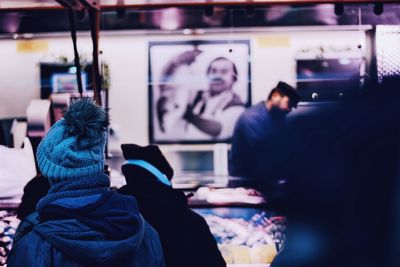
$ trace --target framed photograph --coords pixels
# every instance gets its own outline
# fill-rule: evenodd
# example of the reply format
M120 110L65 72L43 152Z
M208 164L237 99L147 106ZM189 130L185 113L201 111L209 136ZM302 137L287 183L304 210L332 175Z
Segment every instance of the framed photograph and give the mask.
M246 40L237 40L233 41L190 41L168 42L149 42L149 124L150 142L159 144L190 143L221 143L230 141L236 121L241 114L251 103L250 48L250 42Z

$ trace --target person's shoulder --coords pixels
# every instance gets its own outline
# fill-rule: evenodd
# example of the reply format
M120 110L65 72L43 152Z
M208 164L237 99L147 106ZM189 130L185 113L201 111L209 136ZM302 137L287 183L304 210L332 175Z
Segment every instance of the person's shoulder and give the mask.
M14 241L13 239L14 244L27 234L32 231L33 227L39 223L38 214L39 213L35 212L27 216L22 220L21 221L17 228L14 237Z
M41 263L37 262L46 258L46 254L50 251L49 247L49 243L42 239L40 235L32 231L22 237L19 241L14 243L12 249L8 255L7 262L7 266L13 267L32 266ZM44 264L39 266L45 266ZM45 252L47 249L47 253Z
M262 110L261 108L262 108L260 104L256 104L246 109L242 114L239 119L242 123L247 124L251 124L256 123L263 114L261 114Z
M144 236L143 240L148 243L148 247L150 248L150 251L148 251L149 254L154 255L161 255L163 254L162 250L162 246L160 240L158 232L142 217L144 226Z
M158 232L154 229L152 225L143 218L141 214L140 217L143 223L144 234L150 238L147 240L153 240L157 241L158 236Z
M12 251L14 252L10 254L10 256L15 253L19 254L19 253L23 252L26 256L34 252L32 250L36 251L36 253L42 252L45 250L49 250L50 244L50 243L45 240L39 233L33 230L32 230L27 233L14 242Z

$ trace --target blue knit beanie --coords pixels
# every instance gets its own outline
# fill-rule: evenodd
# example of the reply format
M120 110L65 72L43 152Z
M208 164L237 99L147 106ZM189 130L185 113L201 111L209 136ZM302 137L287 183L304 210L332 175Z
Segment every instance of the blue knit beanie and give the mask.
M74 101L64 114L64 118L60 120L52 126L47 134L39 144L36 155L39 168L42 174L49 179L51 185L67 179L77 179L97 174L103 171L105 163L105 159L104 154L107 135L106 128L108 125L108 116L104 109L96 105L93 101L88 98Z

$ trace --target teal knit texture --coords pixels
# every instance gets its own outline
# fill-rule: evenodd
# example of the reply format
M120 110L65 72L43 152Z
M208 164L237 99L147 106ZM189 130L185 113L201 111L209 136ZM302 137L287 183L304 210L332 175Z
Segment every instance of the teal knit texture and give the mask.
M110 186L110 180L108 176L104 173L100 173L93 176L89 176L81 177L77 179L64 180L52 186L47 195L40 200L37 205L37 211L40 213L43 208L47 205L59 199L68 198L87 196L104 193L108 191Z
M107 136L106 128L108 124L108 118L104 109L96 105L90 99L82 99L73 103L66 112L63 119L54 124L38 146L37 153L37 162L40 170L43 175L48 178L51 185L55 184L68 179L91 176L101 173L103 171L105 163L105 147Z

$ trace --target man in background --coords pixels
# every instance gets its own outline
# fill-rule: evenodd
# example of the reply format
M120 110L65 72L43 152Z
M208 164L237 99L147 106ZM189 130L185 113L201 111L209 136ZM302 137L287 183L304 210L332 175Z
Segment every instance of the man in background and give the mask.
M287 132L286 125L286 115L290 113L293 107L296 107L300 99L294 88L283 82L279 82L271 92L266 100L259 103L246 110L240 117L236 123L232 139L232 145L231 154L229 160L229 175L235 176L244 177L258 184L262 184L262 187L267 187L277 176L281 176L282 164L287 161L287 152L289 144L286 137Z

